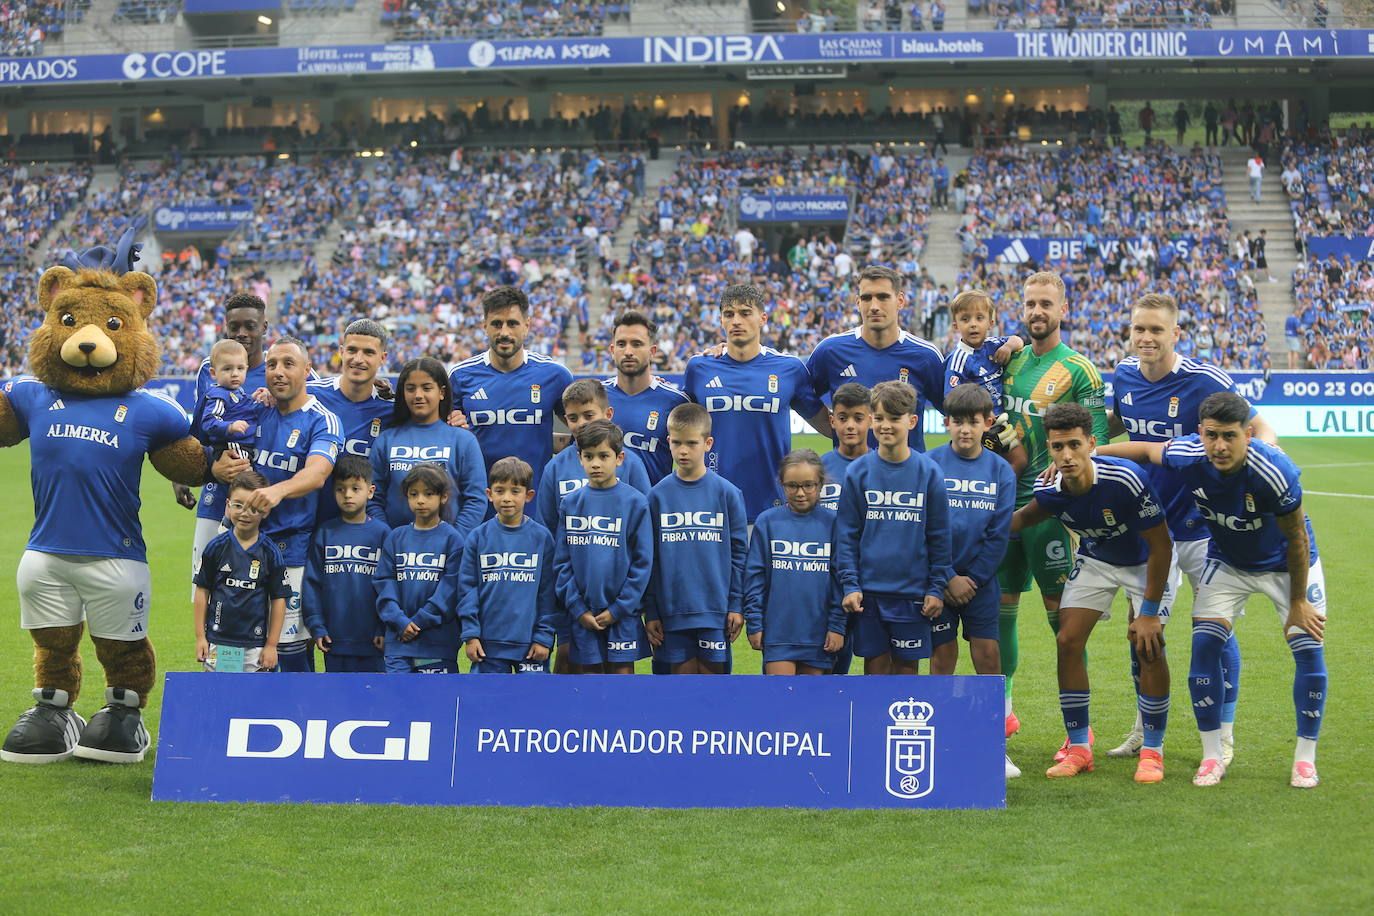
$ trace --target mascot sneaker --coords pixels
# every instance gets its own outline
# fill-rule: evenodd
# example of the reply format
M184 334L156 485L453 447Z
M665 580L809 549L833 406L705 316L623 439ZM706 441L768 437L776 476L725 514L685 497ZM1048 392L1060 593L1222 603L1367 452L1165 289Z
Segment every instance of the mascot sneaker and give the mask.
M138 695L134 691L122 688L106 688L106 705L93 715L73 753L77 758L114 763L136 763L142 761L152 741L141 719Z
M21 716L6 738L0 752L0 760L15 763L42 764L60 761L71 757L86 725L85 721L70 708L68 692L59 688L33 689L36 705Z

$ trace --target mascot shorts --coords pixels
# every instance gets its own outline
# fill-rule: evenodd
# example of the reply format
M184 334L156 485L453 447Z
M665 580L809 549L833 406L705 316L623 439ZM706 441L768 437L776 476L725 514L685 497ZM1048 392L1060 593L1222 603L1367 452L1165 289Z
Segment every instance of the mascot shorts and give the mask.
M19 563L17 577L22 629L34 629L71 626L86 621L91 636L122 641L138 641L147 637L151 584L150 569L146 563L126 558L62 555L26 550Z

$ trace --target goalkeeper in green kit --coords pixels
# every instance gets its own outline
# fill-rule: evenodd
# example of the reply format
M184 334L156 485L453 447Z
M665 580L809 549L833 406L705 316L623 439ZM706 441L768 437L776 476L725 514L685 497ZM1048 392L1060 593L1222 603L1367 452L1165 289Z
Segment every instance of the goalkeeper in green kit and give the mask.
M1016 505L1018 509L1031 500L1036 479L1050 463L1042 418L1045 410L1053 403L1076 402L1088 409L1093 419L1093 433L1099 442L1110 442L1105 406L1105 386L1098 370L1081 354L1062 343L1061 326L1066 310L1066 287L1058 273L1043 271L1032 274L1023 284L1022 318L1032 343L1013 357L1004 373L1004 407L1029 461L1018 477ZM1012 707L1012 684L1018 661L1017 614L1021 594L1029 590L1032 578L1038 583L1051 628L1058 633L1059 600L1073 564L1074 547L1068 532L1058 519L1050 519L1027 529L1011 540L998 574L1002 594L1000 613L1000 647L1002 668L1006 681L1006 733L1008 738L1020 728Z

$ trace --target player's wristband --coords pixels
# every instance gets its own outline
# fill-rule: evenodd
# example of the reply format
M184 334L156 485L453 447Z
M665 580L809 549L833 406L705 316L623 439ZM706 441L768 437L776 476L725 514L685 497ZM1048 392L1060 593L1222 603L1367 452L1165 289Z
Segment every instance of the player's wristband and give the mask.
M1139 611L1139 616L1158 617L1160 612L1160 600L1143 599Z

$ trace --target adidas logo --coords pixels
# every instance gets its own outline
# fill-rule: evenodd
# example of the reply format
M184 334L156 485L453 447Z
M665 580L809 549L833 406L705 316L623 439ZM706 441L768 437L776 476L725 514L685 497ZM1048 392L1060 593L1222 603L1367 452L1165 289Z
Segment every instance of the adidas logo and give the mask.
M1004 263L1024 263L1030 260L1030 254L1021 240L1017 238L998 255L997 260Z
M1206 499L1206 495L1205 491L1201 488L1195 488L1193 491L1193 495L1199 498Z
M142 622L137 622L130 632L135 633L140 633L144 632L144 627Z
M718 375L712 378L705 386L707 388L714 388L718 389L724 387Z
M220 572L233 572L231 565L226 563L220 568Z
M480 388L471 395L471 400L485 400L489 399L487 394L484 388Z
M1321 717L1321 712L1318 710L1302 710L1302 715L1306 717L1316 719Z
M51 411L54 410L61 410L65 408L64 402L60 399L58 399L47 409Z
M1133 404L1133 393L1128 393L1121 401L1122 404L1129 406Z
M1213 699L1210 697L1205 697L1193 703L1194 706L1200 708L1206 708L1215 705Z
M852 378L857 378L857 373L853 364L849 364L840 374L841 377Z

